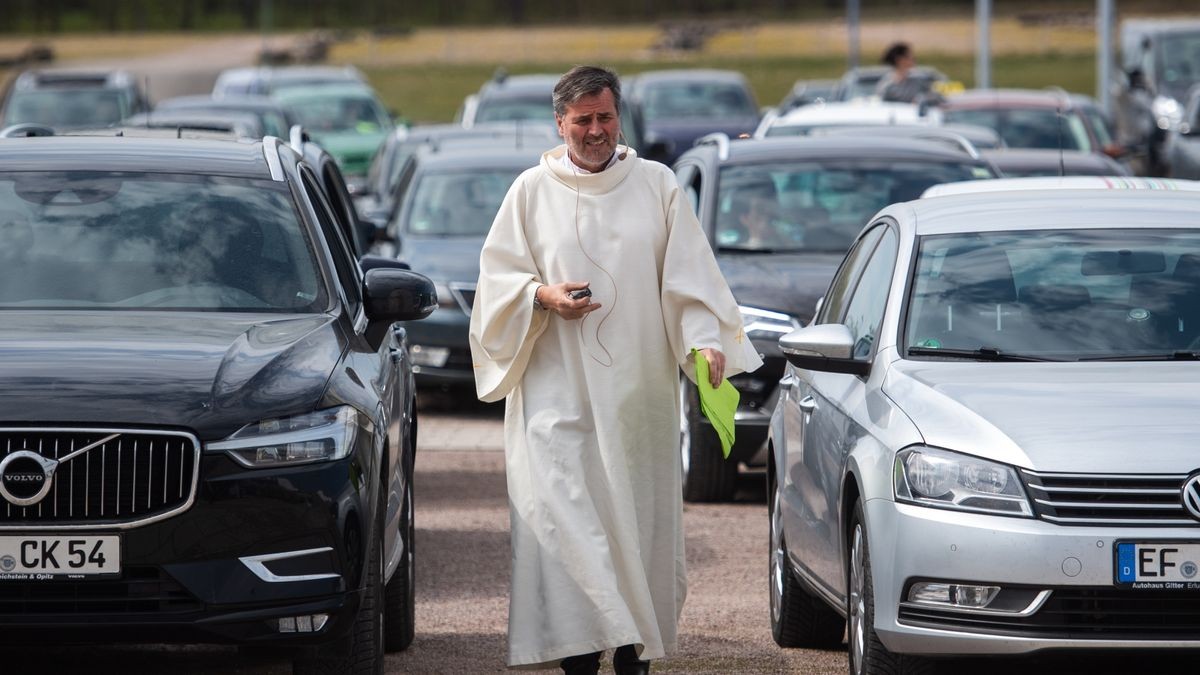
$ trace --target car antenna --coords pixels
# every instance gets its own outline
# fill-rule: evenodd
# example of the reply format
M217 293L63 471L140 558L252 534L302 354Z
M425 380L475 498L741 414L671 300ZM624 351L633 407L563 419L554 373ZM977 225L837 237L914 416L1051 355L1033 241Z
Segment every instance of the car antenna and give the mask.
M1063 139L1063 127L1064 121L1063 106L1063 102L1066 97L1067 92L1060 87L1054 86L1048 87L1057 94L1055 98L1056 125L1058 146L1060 157L1060 177L1065 177L1065 157Z

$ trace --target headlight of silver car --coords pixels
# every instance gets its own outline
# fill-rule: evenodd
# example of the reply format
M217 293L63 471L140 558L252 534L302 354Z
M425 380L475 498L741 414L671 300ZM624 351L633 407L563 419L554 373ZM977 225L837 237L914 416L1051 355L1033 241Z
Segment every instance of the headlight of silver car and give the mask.
M1183 108L1179 102L1173 98L1159 95L1153 100L1151 108L1157 125L1160 129L1167 130L1175 129L1182 120L1183 112Z
M752 339L775 341L780 337L801 327L800 322L788 314L746 306L739 306L746 335Z
M369 432L371 425L368 418L351 406L341 406L290 417L267 419L247 425L224 440L205 444L206 451L227 453L240 464L249 468L264 468L342 459L350 453L360 432Z
M898 452L894 467L894 488L897 501L942 508L1014 516L1033 517L1033 512L1015 469L1009 466L965 454L924 446L913 446Z

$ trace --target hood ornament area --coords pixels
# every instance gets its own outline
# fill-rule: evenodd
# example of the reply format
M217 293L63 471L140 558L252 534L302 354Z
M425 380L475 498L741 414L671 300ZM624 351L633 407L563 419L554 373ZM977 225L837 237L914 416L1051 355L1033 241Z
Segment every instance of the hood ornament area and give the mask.
M1181 493L1183 504L1190 515L1196 520L1200 520L1200 474L1195 474L1188 479L1183 485L1181 489Z
M60 465L77 457L118 437L121 434L112 434L76 450L58 459L51 459L29 449L23 449L10 453L0 461L0 497L12 505L26 507L38 504L49 492L52 486L55 472Z

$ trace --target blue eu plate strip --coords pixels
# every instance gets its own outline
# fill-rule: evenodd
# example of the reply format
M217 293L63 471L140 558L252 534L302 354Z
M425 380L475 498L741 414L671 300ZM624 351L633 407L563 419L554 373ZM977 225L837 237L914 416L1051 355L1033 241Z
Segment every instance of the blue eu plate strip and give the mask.
M1135 545L1132 543L1121 543L1117 545L1117 581L1120 583L1128 583L1136 581L1136 576Z

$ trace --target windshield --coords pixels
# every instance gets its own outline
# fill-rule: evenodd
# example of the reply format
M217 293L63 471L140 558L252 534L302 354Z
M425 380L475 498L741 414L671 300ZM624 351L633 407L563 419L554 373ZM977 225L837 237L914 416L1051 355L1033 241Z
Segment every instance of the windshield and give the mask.
M1195 83L1200 82L1200 33L1178 33L1176 34L1164 34L1159 40L1158 52L1160 80L1159 85L1164 93L1180 101L1185 100L1188 89Z
M1200 230L1109 229L996 232L921 237L910 297L905 347L970 350L991 349L1007 353L1066 360L1159 354L1200 348Z
M476 123L511 121L534 121L554 123L555 119L550 96L545 94L534 99L496 98L491 99L485 98L480 101L475 120Z
M69 308L234 311L320 311L325 305L325 295L305 231L298 220L285 185L269 181L158 174L75 172L0 173L0 308Z
M643 113L645 121L673 120L683 118L705 119L712 118L757 117L758 111L748 94L738 85L726 83L702 82L658 83L646 89L644 95Z
M303 125L306 130L318 133L338 132L364 134L375 134L390 127L387 115L373 98L365 97L336 97L299 100L288 103L299 123Z
M130 104L121 90L113 89L53 89L19 92L14 93L6 108L4 124L37 123L60 129L67 128L106 127L118 123L132 112Z
M943 121L948 124L953 123L972 124L995 129L1008 147L1019 148L1063 149L1088 151L1099 150L1092 147L1084 122L1076 111L1066 111L1060 116L1055 109L1021 108L1014 109L964 110L948 110L944 112Z
M413 235L482 237L487 234L509 188L523 170L519 169L500 168L429 174L422 176L410 191L410 203L407 209L407 225L403 230Z
M720 175L714 236L719 248L753 251L810 251L841 252L847 249L861 229L874 214L889 204L918 198L926 188L938 183L994 177L986 167L971 164L900 161L829 160L800 162L794 161L724 166Z

